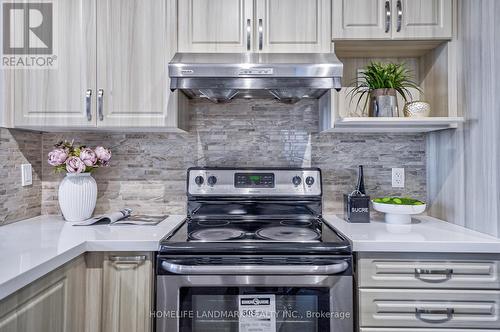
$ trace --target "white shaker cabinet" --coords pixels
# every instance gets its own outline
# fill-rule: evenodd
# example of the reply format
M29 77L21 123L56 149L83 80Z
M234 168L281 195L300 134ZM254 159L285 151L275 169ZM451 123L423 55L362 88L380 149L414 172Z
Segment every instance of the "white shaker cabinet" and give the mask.
M177 127L182 120L178 116L178 92L174 93L169 89L168 63L175 53L174 43L176 38L170 31L175 30L175 2L162 0L98 0L97 5L97 86L96 94L97 126L109 128L160 127Z
M390 19L391 5L390 1L380 0L332 0L332 39L387 39L391 37L391 21Z
M404 40L423 39L452 39L453 0L332 0L332 40L341 40L398 39Z
M499 269L500 263L498 255L489 254L387 253L359 253L357 263L358 295L358 312L360 331L365 332L433 332L438 330L460 332L464 331L479 332L490 329L497 331L500 324L500 296Z
M153 308L154 283L153 278L153 255L149 252L94 252L86 254L87 271L86 304L86 317L85 332L145 332L152 331L152 319L150 315Z
M79 129L170 130L186 129L185 97L169 89L168 62L176 51L177 37L176 19L177 11L177 0L54 0L58 24L53 36L58 39L57 56L57 67L53 69L13 70L5 75L5 91L15 95L7 106L14 115L13 127L43 130Z
M103 262L103 302L102 331L111 332L146 332L152 330L152 321L151 314L153 299L153 265L150 253L118 253L116 254L106 255Z
M0 303L0 332L83 332L85 324L85 289L86 267L84 258L81 256L44 276L4 299Z
M179 52L268 52L282 53L293 52L297 53L318 52L330 52L330 21L331 9L330 0L187 0L179 2L179 14L178 18L179 32L178 36L179 44Z
M392 0L393 10L396 16L393 22L392 37L395 39L451 39L452 35L452 28L453 6L452 0Z
M320 0L256 0L257 6L256 20L257 25L255 43L256 41L256 50L260 52L267 52L286 53L290 52L303 53L325 53L330 52L330 16L331 8L330 1Z
M5 112L13 112L14 127L62 127L66 126L86 128L95 126L95 109L91 104L94 97L96 84L96 72L95 41L96 29L95 12L96 0L58 0L53 13L57 20L58 26L53 35L56 40L57 47L54 51L56 58L54 68L27 69L4 69L6 80L4 90L12 99L10 105L6 107ZM13 18L18 19L18 15Z
M183 0L178 2L178 42L179 52L244 52L251 49L253 22L253 0Z

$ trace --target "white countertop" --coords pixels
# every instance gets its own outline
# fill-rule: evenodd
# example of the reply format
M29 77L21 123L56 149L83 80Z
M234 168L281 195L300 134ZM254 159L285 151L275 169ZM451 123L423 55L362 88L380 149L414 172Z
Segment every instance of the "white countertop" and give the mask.
M181 215L172 215L156 226L137 226L133 225L111 226L106 225L92 226L74 226L69 222L65 222L60 216L42 216L10 224L0 227L0 300L5 297L87 251L157 251L160 240L181 222L186 217Z
M459 226L434 218L426 216L417 216L410 225L393 225L380 221L373 221L369 223L349 223L337 215L325 215L324 219L351 241L353 251L362 252L438 252L461 253L500 253L500 239Z
M106 225L77 227L57 216L41 216L0 227L0 300L87 251L157 251L159 240L175 228L186 216L174 215L156 226L110 226ZM483 234L430 217L418 217L416 222L410 225L389 225L380 221L373 221L367 224L351 224L334 215L324 215L325 220L350 240L354 251L363 252L436 252L471 253L500 253L500 239Z

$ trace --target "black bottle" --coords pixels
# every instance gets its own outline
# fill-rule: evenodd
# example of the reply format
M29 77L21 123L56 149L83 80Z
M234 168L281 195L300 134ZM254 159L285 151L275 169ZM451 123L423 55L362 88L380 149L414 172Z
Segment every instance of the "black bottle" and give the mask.
M358 176L356 190L360 192L361 194L366 195L365 187L364 184L364 180L363 167L364 166L360 165L358 167Z
M354 191L349 194L344 194L344 219L349 222L354 223L366 223L370 222L370 197L366 195L364 181L363 166L359 164L358 173L358 178L356 187Z

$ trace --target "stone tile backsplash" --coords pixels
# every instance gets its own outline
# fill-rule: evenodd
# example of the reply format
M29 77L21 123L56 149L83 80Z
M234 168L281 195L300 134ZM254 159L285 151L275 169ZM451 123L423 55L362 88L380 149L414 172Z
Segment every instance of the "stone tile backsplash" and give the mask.
M402 194L426 199L426 175L425 136L421 134L378 134L318 133L318 117L317 102L309 100L292 105L281 104L273 101L235 101L229 104L218 105L205 101L191 101L190 130L187 134L166 133L43 133L41 210L45 214L59 213L57 201L57 187L63 175L54 174L52 168L46 164L45 157L56 141L66 138L91 146L100 145L111 147L113 154L111 167L97 170L94 175L98 183L99 192L96 213L129 206L139 213L164 213L173 214L185 212L185 188L186 168L193 166L273 166L320 167L323 172L324 206L326 212L339 212L342 207L342 194L353 190L356 179L357 165L364 164L366 189L372 195ZM403 167L406 172L406 187L402 191L391 188L391 167ZM25 133L30 138L36 134Z
M41 210L42 184L41 180L42 172L42 134L33 132L15 130L11 130L0 128L0 225L11 222L36 216L40 214ZM31 163L33 170L33 184L29 186L21 187L21 164Z

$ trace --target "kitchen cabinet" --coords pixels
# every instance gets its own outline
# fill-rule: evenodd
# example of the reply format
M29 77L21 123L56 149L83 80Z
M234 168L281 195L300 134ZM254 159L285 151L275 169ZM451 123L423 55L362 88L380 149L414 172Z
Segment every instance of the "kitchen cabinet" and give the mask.
M257 52L306 52L330 52L330 24L331 6L329 0L193 0L179 1L179 14L178 19L179 31L178 36L180 52L244 52L248 51Z
M100 332L144 332L152 330L152 319L150 315L153 305L153 259L151 253L137 252L124 252L112 253L87 253L88 274L87 285L87 306L88 324L85 331Z
M453 7L452 0L393 0L392 3L395 16L392 22L393 39L451 39L452 35L452 27Z
M331 47L329 38L330 34L330 1L318 0L257 0L257 11L256 15L257 19L256 50L263 52L268 52L287 53L291 52L304 53L329 53Z
M178 46L180 52L243 52L250 50L252 37L251 31L253 22L253 0L185 0L178 3Z
M496 329L500 324L500 270L500 257L496 255L480 254L425 254L403 253L361 253L357 260L359 285L358 293L359 321L360 331L367 332L414 331L431 332L438 328L453 331L463 331L460 329L478 329L469 331L480 331L479 329Z
M389 19L389 14L391 10L390 1L380 0L332 0L332 36L334 40L339 39L381 39L390 38L391 34L391 23Z
M39 279L15 293L0 302L0 332L83 332L85 323L85 278L86 270L84 258L81 256L60 268Z
M96 98L97 106L97 126L111 128L136 127L177 127L178 121L176 100L178 93L171 92L169 88L168 63L175 53L173 45L175 38L170 32L175 25L175 7L171 1L157 0L97 0L97 93Z
M376 39L398 39L402 40L423 39L452 39L453 0L332 0L332 40L352 40L361 39L365 40Z
M445 328L476 328L493 329L500 326L500 291L484 290L430 290L424 289L417 292L413 289L361 289L359 295L362 300L359 304L360 310L360 325L370 327L434 327L439 326Z
M14 92L14 127L44 130L71 129L112 129L129 130L146 129L171 130L186 129L185 96L169 90L168 62L176 50L176 26L177 0L102 0L56 0L58 13L58 27L54 34L58 40L57 57L57 67L53 69L17 70L6 83L6 89Z
M12 94L12 102L10 109L6 107L5 112L13 111L14 127L43 127L47 126L60 127L68 126L86 128L95 126L95 109L85 103L95 96L85 96L95 91L96 77L95 37L96 33L95 10L96 0L59 0L55 8L58 21L58 27L53 36L57 41L58 47L54 52L57 57L55 68L39 69L5 69L7 81L4 87L6 92Z

